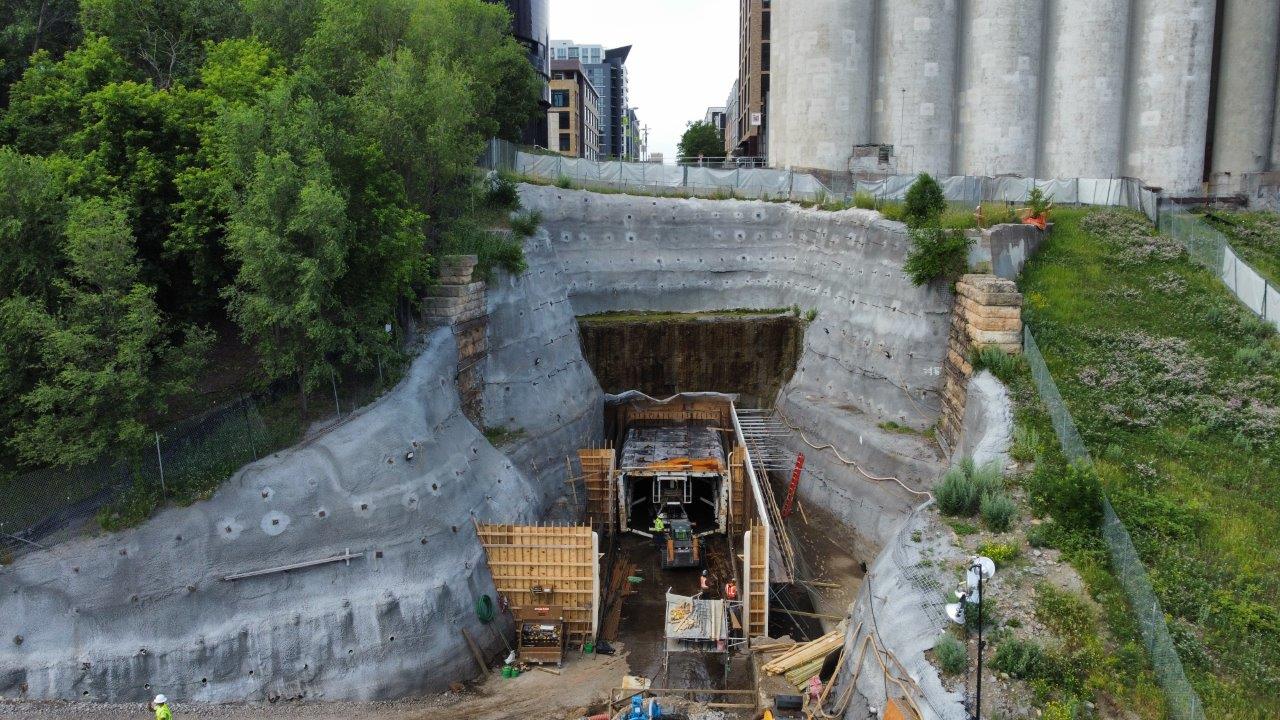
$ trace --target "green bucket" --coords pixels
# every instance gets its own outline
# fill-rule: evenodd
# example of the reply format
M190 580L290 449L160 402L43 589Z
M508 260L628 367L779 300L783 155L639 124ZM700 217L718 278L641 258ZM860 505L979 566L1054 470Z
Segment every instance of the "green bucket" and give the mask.
M595 646L593 641L588 640L584 643L583 648L584 653L589 654L594 654Z
M514 668L509 665L504 665L501 670L501 675L505 678L509 678L513 677Z

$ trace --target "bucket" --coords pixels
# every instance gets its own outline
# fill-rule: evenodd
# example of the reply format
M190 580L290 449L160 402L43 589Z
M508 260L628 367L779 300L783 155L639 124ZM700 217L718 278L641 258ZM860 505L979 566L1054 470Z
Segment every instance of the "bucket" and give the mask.
M512 672L515 669L509 665L504 665L501 670L501 675L505 678L509 678L513 677Z
M584 643L583 648L583 653L590 654L594 653L595 648L594 641L589 640Z

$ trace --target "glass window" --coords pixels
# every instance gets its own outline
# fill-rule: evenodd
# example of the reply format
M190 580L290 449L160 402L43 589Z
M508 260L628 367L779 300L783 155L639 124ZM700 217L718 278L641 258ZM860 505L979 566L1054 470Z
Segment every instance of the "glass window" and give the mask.
M562 151L571 151L571 133L561 133L559 136L559 149Z
M565 90L553 90L551 94L551 102L554 107L568 107L569 103L568 95L570 94Z
M570 113L566 111L557 113L559 117L558 122L559 129L570 129Z
M569 59L575 59L579 58L579 48L571 47L568 52Z

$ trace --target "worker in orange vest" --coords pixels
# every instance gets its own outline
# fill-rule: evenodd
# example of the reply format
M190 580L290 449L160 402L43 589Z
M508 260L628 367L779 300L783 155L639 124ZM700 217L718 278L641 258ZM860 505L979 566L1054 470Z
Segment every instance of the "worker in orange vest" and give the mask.
M699 597L705 597L710 589L711 585L707 570L704 569L701 573L700 580L700 588Z
M736 583L732 578L726 584L724 590L724 600L735 601L738 599L738 589Z

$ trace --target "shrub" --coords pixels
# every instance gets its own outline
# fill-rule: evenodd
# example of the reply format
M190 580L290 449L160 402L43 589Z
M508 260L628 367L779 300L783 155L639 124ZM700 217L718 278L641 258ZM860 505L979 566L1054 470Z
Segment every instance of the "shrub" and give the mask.
M944 673L954 675L966 671L968 664L967 651L963 643L950 634L944 634L937 642L933 648L939 664Z
M998 461L993 461L976 468L973 467L971 460L968 465L964 466L976 489L980 496L996 494L1003 494L1004 488L1004 480L1001 466Z
M1007 495L996 493L984 495L981 500L980 509L983 520L992 532L1007 532L1017 514L1017 506Z
M441 254L475 254L478 260L474 276L479 279L491 280L493 270L499 266L513 274L520 274L527 268L522 242L514 231L511 235L489 231L469 222L459 222L449 230L440 248Z
M562 189L571 189L573 186L572 180L566 175L559 175L555 182L555 186Z
M1025 361L1020 355L1012 355L996 345L982 345L971 348L969 360L974 372L984 369L988 370L1002 382L1008 384L1012 382Z
M1013 458L1019 462L1031 462L1039 452L1041 447L1041 438L1039 432L1035 428L1019 425L1014 428L1012 447L1010 453Z
M1010 542L983 542L978 545L977 550L978 554L984 556L991 558L998 566L1003 566L1017 558L1021 555L1021 550L1018 544Z
M1074 699L1069 701L1057 701L1049 702L1044 708L1041 716L1041 720L1073 720L1077 717L1078 705Z
M531 210L517 213L511 217L510 222L512 232L516 237L521 239L529 237L535 234L542 221L541 212Z
M486 177L484 186L486 203L490 206L512 210L519 208L520 202L517 183L505 174L492 173Z
M875 209L876 205L875 197L869 192L861 191L855 193L853 200L854 207L868 210Z
M969 249L973 241L961 230L944 230L937 228L921 228L911 230L912 247L907 256L904 266L904 270L915 285L923 285L935 279L943 279L949 282L955 282L968 268L968 257Z
M967 516L972 515L979 501L979 495L976 487L972 480L959 468L952 468L946 474L934 493L941 511L944 515L959 516Z
M1049 210L1050 204L1043 192L1039 187L1033 187L1028 194L1027 205L1032 217L1041 216Z
M1100 526L1102 518L1102 488L1095 469L1085 461L1076 461L1066 466L1041 464L1032 475L1031 486L1033 498L1047 509L1057 522L1069 530L1094 530Z
M1028 679L1042 676L1046 672L1048 663L1044 649L1036 641L1011 638L999 644L992 662L992 667L1015 678Z
M936 180L926 173L921 173L907 191L903 208L903 219L910 228L937 227L941 216L947 205L945 196L941 187Z

